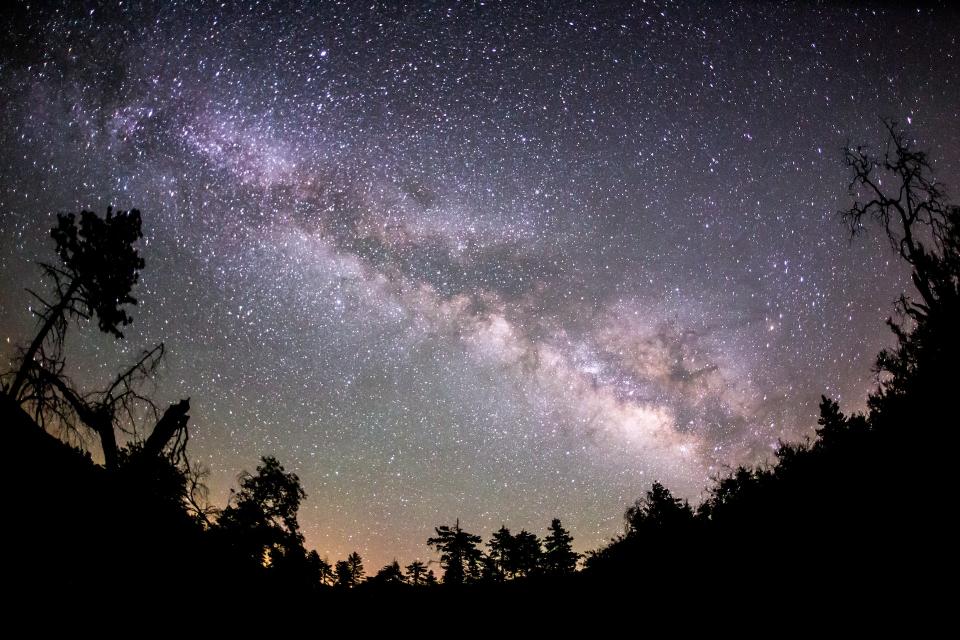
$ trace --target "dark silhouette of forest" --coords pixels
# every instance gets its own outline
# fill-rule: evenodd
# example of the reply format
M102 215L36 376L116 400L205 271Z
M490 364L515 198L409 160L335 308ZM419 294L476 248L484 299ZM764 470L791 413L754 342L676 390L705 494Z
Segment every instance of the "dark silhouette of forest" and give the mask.
M253 472L244 472L227 505L219 509L207 502L203 470L187 457L190 399L159 407L145 392L166 354L163 343L146 348L102 389L89 389L67 374L64 348L77 321L88 321L119 341L133 318L135 287L145 264L138 251L142 220L138 210L60 214L51 233L56 259L40 264L47 289L27 292L37 319L37 330L1 379L0 414L7 441L3 482L9 546L6 576L23 594L50 599L54 593L81 594L104 602L133 591L146 601L176 593L218 591L253 600L308 599L340 605L372 599L402 603L509 602L534 594L550 598L611 587L630 594L691 584L734 598L771 589L825 593L860 593L866 587L910 590L925 572L945 571L947 501L942 499L955 426L960 337L960 207L950 205L924 153L915 149L894 122L885 121L886 141L877 154L865 147L847 147L842 158L850 179L851 205L839 214L850 235L878 229L911 270L914 291L903 293L887 323L897 342L876 356L877 383L864 414L844 415L835 401L823 396L815 438L780 445L772 463L737 468L715 479L701 505L691 505L657 482L624 511L624 532L601 548L580 556L561 521L553 518L544 536L503 527L484 538L462 529L458 520L438 526L425 543L439 558L439 567L419 560L371 569L356 552L332 564L307 548L296 517L306 495L298 477L268 455Z

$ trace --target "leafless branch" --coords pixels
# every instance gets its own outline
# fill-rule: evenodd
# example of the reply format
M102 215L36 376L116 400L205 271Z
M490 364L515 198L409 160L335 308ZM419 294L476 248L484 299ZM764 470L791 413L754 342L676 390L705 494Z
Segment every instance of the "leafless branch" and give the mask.
M105 407L113 417L114 427L136 440L138 436L138 424L144 411L154 423L159 419L159 410L155 402L142 392L143 385L155 376L165 355L165 345L161 342L151 349L143 352L139 360L116 376L113 382L105 389L90 395L95 402Z
M945 190L932 178L930 165L925 152L914 150L894 120L883 120L887 138L882 157L875 157L863 146L843 148L843 160L853 176L847 188L854 200L851 207L840 212L852 235L860 233L866 220L880 223L892 248L914 268L913 280L922 298L922 302L916 303L909 302L905 308L911 315L922 313L934 303L936 286L932 279L932 261L943 252L948 226Z

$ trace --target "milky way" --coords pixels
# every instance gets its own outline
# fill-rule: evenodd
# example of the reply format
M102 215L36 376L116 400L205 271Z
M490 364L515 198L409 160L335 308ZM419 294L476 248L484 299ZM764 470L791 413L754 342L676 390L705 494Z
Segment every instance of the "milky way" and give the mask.
M59 9L22 5L3 16L0 142L0 329L5 360L33 327L24 287L40 279L32 260L53 257L47 232L57 211L139 207L145 218L145 265L126 341L116 342L83 325L69 335L72 376L92 389L144 347L165 340L169 357L154 392L161 400L192 397L191 455L211 469L212 496L222 504L238 473L269 453L298 474L309 497L299 516L309 544L332 561L357 549L370 565L430 556L424 542L434 526L455 520L485 537L502 523L543 533L551 517L561 517L583 551L618 533L623 508L657 479L692 501L729 465L767 460L778 442L812 435L820 393L832 395L849 411L863 408L875 352L892 341L883 323L909 279L876 233L850 241L836 214L847 200L839 150L847 141L880 142L882 115L897 118L932 157L939 178L960 186L959 16L942 9L856 9L854 4L596 3L602 5L328 3L236 6L178 2L78 4Z

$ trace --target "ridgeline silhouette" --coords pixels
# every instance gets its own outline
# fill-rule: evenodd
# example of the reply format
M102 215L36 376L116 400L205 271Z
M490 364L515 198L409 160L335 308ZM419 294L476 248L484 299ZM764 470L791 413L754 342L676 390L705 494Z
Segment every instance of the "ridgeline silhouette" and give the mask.
M104 389L83 390L68 376L63 347L72 322L96 319L99 329L119 340L133 319L126 310L137 303L131 292L145 264L134 244L142 237L140 212L108 210L104 219L89 211L59 216L51 233L59 263L40 263L49 291L27 291L37 302L38 331L1 379L0 414L9 447L3 481L14 553L8 573L26 594L47 595L49 586L110 596L133 590L146 595L182 590L188 576L198 576L204 587L264 599L285 595L345 602L364 596L451 602L465 594L504 601L515 593L586 593L603 585L634 592L668 584L707 584L718 576L743 585L762 575L766 586L824 589L907 580L946 546L934 493L942 487L955 424L956 368L960 355L960 207L949 205L924 153L915 150L894 122L884 121L888 140L878 156L861 146L843 150L853 204L840 215L853 236L877 226L911 270L915 293L902 295L888 324L897 344L876 357L877 388L868 398L866 414L844 415L835 401L823 396L814 440L780 445L771 464L740 467L715 481L696 508L658 482L624 511L624 533L581 558L559 519L553 519L543 540L533 533L500 527L486 542L456 524L438 526L426 544L438 554L442 578L419 558L404 567L395 560L368 578L358 552L332 564L305 548L296 513L307 496L297 476L267 455L253 474L244 473L228 504L221 510L207 504L202 471L187 459L189 399L161 409L142 391L166 356L163 343L146 350ZM94 435L100 449L74 446Z

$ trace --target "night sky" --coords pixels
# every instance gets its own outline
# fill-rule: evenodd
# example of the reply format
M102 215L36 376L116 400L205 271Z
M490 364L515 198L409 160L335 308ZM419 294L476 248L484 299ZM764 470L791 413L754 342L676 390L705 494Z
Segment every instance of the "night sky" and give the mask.
M332 561L358 550L371 570L389 561L432 557L424 542L434 526L455 521L486 538L502 524L543 534L552 517L560 517L584 551L622 531L622 510L657 479L692 502L729 465L767 460L780 440L812 436L820 393L837 397L845 410L863 409L876 352L893 341L883 322L910 279L876 231L851 242L836 213L848 202L840 149L846 142L882 142L881 116L895 117L932 157L937 177L960 190L960 18L954 10L856 7L860 3L483 3L282 3L121 2L103 6L76 2L63 9L21 4L4 12L0 65L0 354L5 362L35 331L24 288L40 282L33 260L54 258L48 232L58 211L138 207L144 216L143 271L125 341L117 342L87 324L68 334L71 375L83 388L95 389L152 343L165 340L169 357L152 393L164 401L192 398L190 456L211 469L211 498L222 506L239 472L270 453L299 475L308 497L299 514L307 545Z

